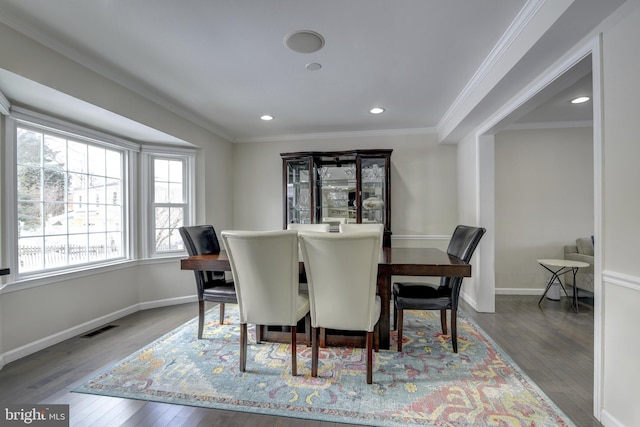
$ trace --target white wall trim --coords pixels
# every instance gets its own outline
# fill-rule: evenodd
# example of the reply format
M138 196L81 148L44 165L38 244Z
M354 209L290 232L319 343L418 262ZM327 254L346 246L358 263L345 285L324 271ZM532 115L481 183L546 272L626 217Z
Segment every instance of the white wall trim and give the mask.
M446 240L450 240L452 235L392 235L392 240L404 241L402 240L411 241L434 240L439 240L437 241Z
M10 102L4 95L0 90L0 114L6 116L10 114L11 107L11 103Z
M22 279L17 281L9 282L0 290L0 294L2 294L29 289L41 286L51 285L60 282L68 282L68 281L110 272L138 266L139 262L134 260L125 260L101 265L85 266L74 271L67 270L57 274L52 272L48 272L41 275Z
M244 138L232 139L232 142L237 143L275 142L286 141L311 140L333 139L363 137L386 136L421 135L428 135L437 134L436 128L408 128L406 129L398 129L376 130L362 131L340 132L328 132L281 135L271 136L248 138Z
M114 322L121 318L139 311L154 308L175 305L197 301L197 296L190 296L139 303L91 320L67 329L42 339L29 343L20 347L9 351L0 355L0 369L6 364L24 357L71 338L76 337L106 324Z
M96 130L64 120L56 118L20 107L13 106L11 110L11 117L16 120L26 122L38 126L49 128L59 133L66 133L76 137L80 137L98 141L102 145L109 144L119 149L124 149L136 152L140 151L140 144L120 137Z
M479 126L475 134L477 141L483 134L492 134L500 123L530 99L588 55L592 54L592 67L594 94L593 101L594 165L594 234L598 240L602 233L602 190L601 181L602 177L601 158L602 149L601 104L602 100L601 93L601 42L599 33L594 32L544 72L535 80L521 91L500 109L493 114ZM593 411L595 419L600 419L602 407L602 340L601 275L598 274L602 257L602 252L598 245L595 256L594 305L594 403ZM481 245L479 249L479 257L486 256L486 252L495 248L486 248ZM487 202L483 199L477 199L480 206ZM480 211L485 212L482 207Z
M585 120L583 121L574 121L552 122L523 123L517 123L506 126L503 130L525 130L548 129L580 128L591 127L593 126L593 120Z
M625 425L617 419L609 412L604 409L603 409L601 413L601 424L607 427L625 427Z
M539 288L495 288L495 295L513 295L536 296L540 296L544 293L545 289Z
M66 340L77 336L125 316L140 311L137 304L97 318L52 335L11 350L2 355L3 360L8 363L26 356Z
M603 148L603 112L602 105L603 101L602 62L602 33L597 33L588 45L591 49L592 61L593 148L594 188L594 235L596 240L602 242L604 224L603 183L604 176L603 171L604 163ZM602 277L603 245L595 245L594 252L594 366L593 393L593 414L596 419L601 420L603 407L603 383L604 373L603 360L604 352L603 343L604 339L602 323L603 319L602 288Z
M444 129L456 113L467 100L473 94L506 51L517 38L522 31L526 28L528 24L545 2L545 0L529 0L508 28L461 92L451 105L437 125L438 130Z
M107 264L88 267L86 266L75 271L71 271L67 270L58 274L49 272L41 276L28 278L12 282L8 282L0 287L0 294L26 290L32 288L54 284L60 282L66 282L99 274L103 274L128 268L133 268L141 265L175 263L179 262L179 260L188 256L186 252L185 253L162 257L120 261Z
M636 291L640 292L640 277L629 275L608 270L604 270L602 274L603 282L609 285L614 285L627 288Z

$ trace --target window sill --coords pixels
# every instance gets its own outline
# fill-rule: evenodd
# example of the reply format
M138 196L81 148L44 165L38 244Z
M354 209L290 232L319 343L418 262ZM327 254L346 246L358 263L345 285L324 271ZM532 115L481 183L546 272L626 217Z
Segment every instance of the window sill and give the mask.
M139 264L139 260L123 260L112 263L86 267L76 270L53 273L49 273L45 276L37 276L19 279L15 281L7 283L1 289L0 293L8 293L16 291L20 291L28 289L76 279L80 278L131 267Z

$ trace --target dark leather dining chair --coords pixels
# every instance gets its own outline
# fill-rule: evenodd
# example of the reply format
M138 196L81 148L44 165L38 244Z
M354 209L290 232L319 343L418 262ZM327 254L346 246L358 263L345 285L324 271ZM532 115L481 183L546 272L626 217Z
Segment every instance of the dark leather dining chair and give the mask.
M451 335L453 351L457 354L457 314L459 295L463 279L462 277L441 277L440 285L423 283L403 282L394 283L393 287L394 309L394 330L397 324L398 334L398 351L402 351L403 310L440 310L443 335L447 333L447 326L446 313L449 309L451 313ZM453 234L447 250L448 254L468 263L486 230L486 228L458 225Z
M227 281L223 271L194 271L196 281L199 307L199 316L198 339L202 339L204 325L205 305L205 301L215 302L219 303L220 311L220 324L224 324L225 303L230 303L237 304L237 298L233 281ZM189 255L219 254L220 250L220 245L213 226L209 225L200 225L196 226L190 226L180 227L179 231Z

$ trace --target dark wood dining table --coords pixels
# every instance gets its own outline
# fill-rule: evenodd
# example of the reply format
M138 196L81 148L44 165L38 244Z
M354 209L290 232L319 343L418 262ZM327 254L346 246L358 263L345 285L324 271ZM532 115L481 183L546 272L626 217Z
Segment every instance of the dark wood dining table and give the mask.
M471 265L436 248L393 248L383 247L381 251L378 267L377 289L382 305L379 327L380 331L379 340L380 348L390 349L390 338L391 288L392 276L436 276L459 277L471 277ZM190 256L181 260L181 270L216 271L231 271L229 260L226 252L222 251L218 254ZM304 263L300 261L300 272L304 273ZM336 340L338 344L346 341ZM332 344L331 340L327 340L327 344Z

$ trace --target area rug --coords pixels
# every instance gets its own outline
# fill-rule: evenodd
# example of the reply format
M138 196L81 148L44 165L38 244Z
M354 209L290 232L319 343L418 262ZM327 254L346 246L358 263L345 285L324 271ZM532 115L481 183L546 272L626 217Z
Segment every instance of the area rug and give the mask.
M570 420L474 322L459 312L458 354L452 352L450 336L441 334L438 313L426 311L405 311L403 353L395 351L397 334L392 332L392 349L374 354L373 385L366 385L366 352L356 348L321 348L318 378L310 376L311 350L303 344L298 346L298 377L291 377L289 344L256 343L252 334L249 347L246 373L239 372L239 329L236 306L230 305L224 326L215 321L206 324L204 339L197 340L197 317L107 369L73 391L78 392L158 402L372 426L554 426L575 426ZM208 320L218 318L213 307L207 315Z

